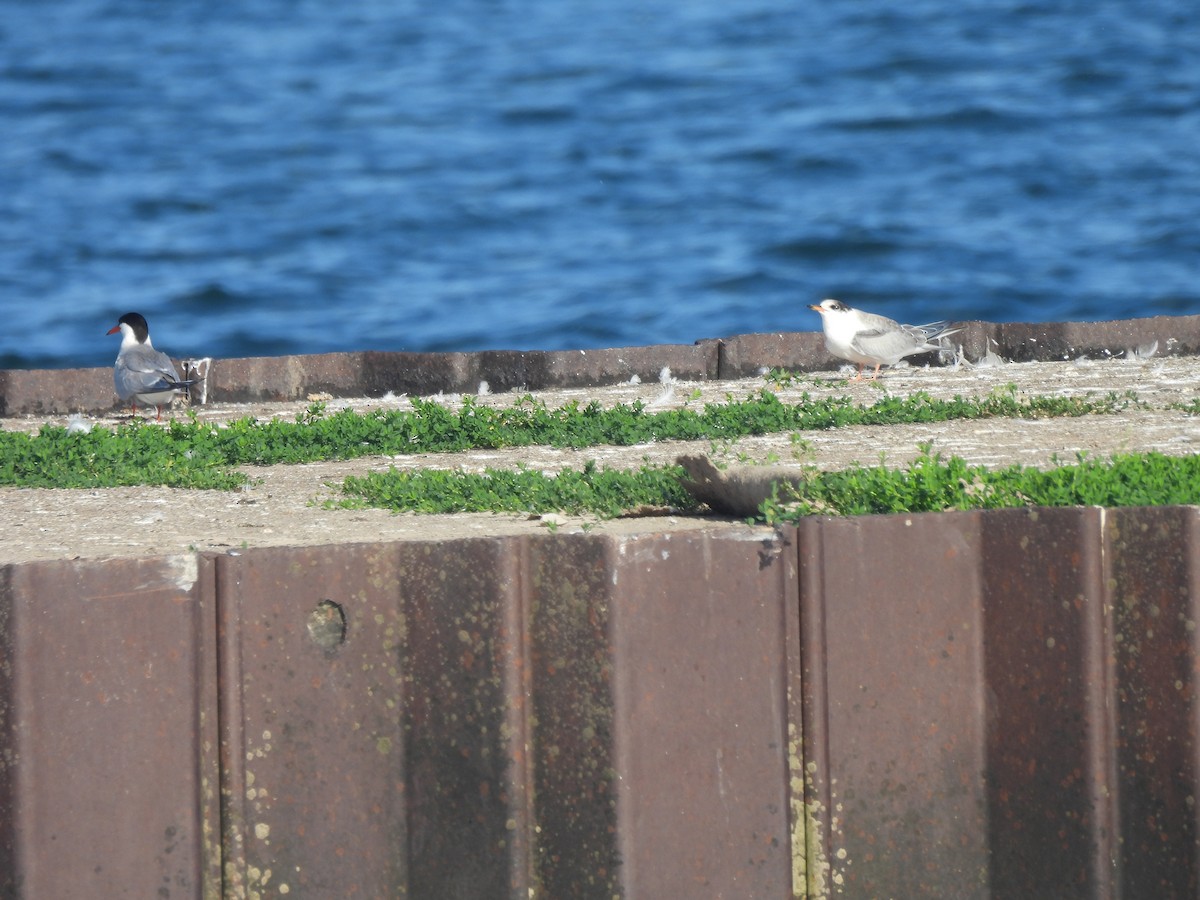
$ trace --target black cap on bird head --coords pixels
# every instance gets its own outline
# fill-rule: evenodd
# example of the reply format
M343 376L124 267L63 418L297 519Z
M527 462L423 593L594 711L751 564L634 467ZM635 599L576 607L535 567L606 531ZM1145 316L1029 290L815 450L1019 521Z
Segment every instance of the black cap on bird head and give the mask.
M129 312L120 317L117 325L110 329L106 334L113 334L119 332L122 324L128 325L132 331L138 343L145 343L148 336L148 324L146 320L140 313L134 312Z

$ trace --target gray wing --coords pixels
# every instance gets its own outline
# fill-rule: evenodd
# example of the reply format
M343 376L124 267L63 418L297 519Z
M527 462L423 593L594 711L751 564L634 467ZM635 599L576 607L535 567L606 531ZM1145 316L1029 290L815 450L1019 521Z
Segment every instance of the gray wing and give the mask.
M167 355L152 348L137 347L119 355L114 371L114 382L118 395L125 400L140 394L151 394L185 388L190 382L181 382L176 369Z
M916 326L908 325L902 327L917 336L924 342L937 342L943 338L959 332L961 328L948 329L949 322L945 320L941 320L934 322Z
M924 339L913 334L900 326L859 332L852 343L852 348L863 355L887 363L894 363L905 356L918 352L922 349L925 343Z
M858 352L889 364L894 364L906 356L941 349L937 341L959 331L955 329L946 330L947 322L941 321L919 326L892 324L868 331L859 332L852 345Z

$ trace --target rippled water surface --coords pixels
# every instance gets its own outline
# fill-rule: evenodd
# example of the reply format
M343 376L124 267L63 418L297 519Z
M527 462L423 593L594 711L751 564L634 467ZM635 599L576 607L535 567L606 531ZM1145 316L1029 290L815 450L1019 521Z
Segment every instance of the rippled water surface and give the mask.
M806 305L828 295L902 319L1066 320L1200 312L1200 36L1194 0L1018 2L723 0L486 0L210 3L133 0L0 1L0 365L105 366L116 354L116 339L103 334L123 311L144 312L159 346L176 355L246 356L362 349L575 348L673 342L744 332L818 328Z

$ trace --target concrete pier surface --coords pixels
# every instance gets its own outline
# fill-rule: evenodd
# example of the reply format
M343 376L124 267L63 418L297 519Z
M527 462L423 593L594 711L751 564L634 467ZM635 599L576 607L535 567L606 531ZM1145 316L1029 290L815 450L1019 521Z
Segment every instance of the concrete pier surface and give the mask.
M1029 420L995 419L892 426L864 426L743 438L717 447L710 442L664 442L626 447L601 446L570 450L538 446L444 454L419 454L245 469L254 479L243 491L227 492L145 487L88 490L0 489L0 561L158 554L185 551L401 539L537 532L546 523L517 515L394 515L386 511L322 509L321 500L339 496L338 486L347 475L397 468L451 468L472 471L523 466L551 472L595 460L601 467L626 468L669 463L682 453L708 453L727 462L815 465L829 470L854 463L902 465L918 454L918 445L931 441L936 451L986 465L1050 465L1055 458L1070 463L1082 452L1094 458L1145 450L1184 455L1200 447L1200 419L1177 407L1198 398L1200 358L1192 356L1139 356L1135 353L1100 353L1068 361L906 366L885 370L877 382L848 380L849 369L799 373L783 385L761 375L731 379L687 379L662 371L633 383L537 390L532 395L552 408L572 401L628 404L641 400L653 411L744 398L769 388L783 401L846 396L861 404L924 393L936 398L975 397L1013 390L1016 397L1133 395L1140 402L1116 414ZM319 399L329 410L412 409L407 395L341 398L316 390L299 399L226 402L216 399L192 409L201 421L224 422L246 417L292 419ZM618 531L688 529L710 521L656 516L652 520L564 521L560 527ZM0 420L5 430L36 431L45 424L66 425L67 413L14 415ZM471 395L477 403L506 407L526 393L523 389L478 394L479 384ZM114 427L129 416L125 409L80 416L93 427ZM424 395L453 406L461 403L462 393ZM45 375L61 380L70 373L50 372Z

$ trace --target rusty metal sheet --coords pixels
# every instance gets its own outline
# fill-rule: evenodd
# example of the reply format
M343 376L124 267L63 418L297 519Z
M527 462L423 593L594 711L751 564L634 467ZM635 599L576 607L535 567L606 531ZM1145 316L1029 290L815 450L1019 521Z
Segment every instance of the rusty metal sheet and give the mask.
M790 897L792 873L787 764L789 630L794 665L797 634L794 552L770 532L738 530L601 538L554 536L531 541L529 563L532 700L535 722L534 773L538 835L535 865L546 896L713 897Z
M405 628L402 648L404 736L408 808L410 892L413 897L531 897L534 886L529 858L537 827L533 821L529 750L531 740L523 573L524 543L519 539L481 539L399 546L399 571Z
M1200 895L1200 823L1196 800L1200 795L1200 643L1197 635L1200 607L1200 511L1193 507L1107 510L1105 536L1108 553L1116 676L1114 704L1117 722L1115 739L1119 785L1120 877L1124 897L1194 897Z
M528 653L530 665L530 711L538 726L530 748L531 778L536 787L534 816L540 830L534 860L539 886L550 896L620 896L616 780L618 776L613 742L614 716L612 692L613 662L608 635L613 567L610 548L603 540L574 540L564 536L532 543L524 566L528 595Z
M1111 657L1107 644L1109 608L1100 537L1102 509L995 510L985 518L983 534L983 613L989 715L987 764L992 887L997 896L1112 896L1115 888L1113 862L1117 855L1117 828L1111 799L1116 790L1109 700L1112 682Z
M673 535L639 539L555 536L367 547L257 551L218 560L223 632L227 892L285 883L292 889L425 896L572 896L600 891L655 897L684 877L699 890L745 896L788 893L792 880L787 785L786 609L794 595L794 558L775 541ZM305 619L322 600L332 600L346 617L346 641L325 652L312 647Z
M1198 656L1200 510L1018 510L808 521L779 535L735 526L680 534L548 535L439 542L265 549L224 556L27 564L0 568L0 896L206 896L292 893L301 896L717 896L1195 896L1200 878Z
M525 710L516 568L520 545L496 540L302 548L251 552L218 560L224 638L222 683L226 814L226 892L286 887L305 896L528 897L528 787L524 780Z
M255 551L216 558L221 634L221 732L224 892L227 896L294 893L299 896L390 896L405 884L405 844L403 742L397 709L403 701L398 647L403 624L398 607L394 554L387 548L356 546Z
M980 515L976 513L806 520L799 529L805 796L810 846L806 881L810 896L987 897L989 861L985 743L984 625L981 614Z
M65 561L5 567L0 584L0 815L0 896L47 897L219 897L218 854L212 841L217 829L215 734L215 621L211 567L201 559L184 555L146 560Z

